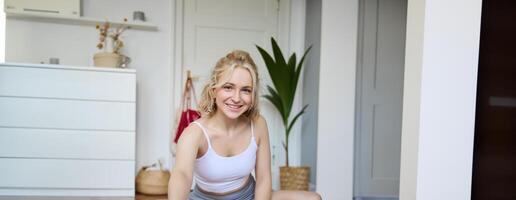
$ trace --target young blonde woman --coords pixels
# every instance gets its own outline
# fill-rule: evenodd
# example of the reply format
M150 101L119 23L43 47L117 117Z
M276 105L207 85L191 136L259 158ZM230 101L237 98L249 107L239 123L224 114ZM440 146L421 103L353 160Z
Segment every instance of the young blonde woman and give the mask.
M173 168L169 185L169 200L246 200L293 199L297 200L306 199L321 199L319 195L313 192L287 191L272 192L268 128L265 119L260 116L258 106L258 93L259 83L256 65L247 52L236 50L220 59L213 70L209 82L203 89L199 106L202 117L185 129L178 143L175 164ZM196 183L194 190L189 192L194 178ZM255 177L250 174L254 169Z

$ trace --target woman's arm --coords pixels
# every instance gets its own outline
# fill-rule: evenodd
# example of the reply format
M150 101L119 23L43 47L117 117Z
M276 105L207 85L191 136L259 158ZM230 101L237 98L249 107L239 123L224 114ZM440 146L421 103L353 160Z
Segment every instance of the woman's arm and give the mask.
M200 144L201 139L203 136L200 128L195 125L191 125L185 129L180 138L177 145L176 157L174 166L171 175L168 188L168 200L184 200L188 198L190 191L192 180L194 164Z
M260 116L254 121L255 127L255 136L257 140L258 146L256 162L255 171L256 178L255 197L256 200L270 200L272 193L271 169L270 162L270 149L268 132L268 128L266 122L264 118Z

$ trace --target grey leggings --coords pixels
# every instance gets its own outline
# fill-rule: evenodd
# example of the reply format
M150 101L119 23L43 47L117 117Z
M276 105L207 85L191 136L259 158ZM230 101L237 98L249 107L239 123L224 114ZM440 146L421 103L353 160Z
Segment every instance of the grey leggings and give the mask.
M202 192L197 185L196 185L194 189L190 194L189 200L254 200L255 182L254 178L250 175L249 179L246 184L240 190L224 195L217 195L207 194Z

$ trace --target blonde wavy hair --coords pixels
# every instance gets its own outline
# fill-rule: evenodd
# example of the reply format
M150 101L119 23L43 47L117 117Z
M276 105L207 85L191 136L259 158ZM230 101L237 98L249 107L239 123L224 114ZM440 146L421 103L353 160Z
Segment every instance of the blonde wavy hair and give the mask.
M231 76L236 68L242 68L249 71L252 79L252 101L250 106L244 114L247 118L254 119L259 115L258 102L258 95L259 85L258 74L256 65L251 57L247 52L240 50L234 50L218 60L211 74L207 84L203 88L199 105L199 109L203 116L212 117L217 108L215 101L215 93L214 89L222 86Z

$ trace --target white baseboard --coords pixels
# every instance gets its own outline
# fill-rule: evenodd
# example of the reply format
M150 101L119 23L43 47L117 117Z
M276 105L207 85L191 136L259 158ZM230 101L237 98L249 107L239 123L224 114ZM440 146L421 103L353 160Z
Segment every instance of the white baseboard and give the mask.
M399 200L399 198L397 197L355 197L352 199L357 200Z

